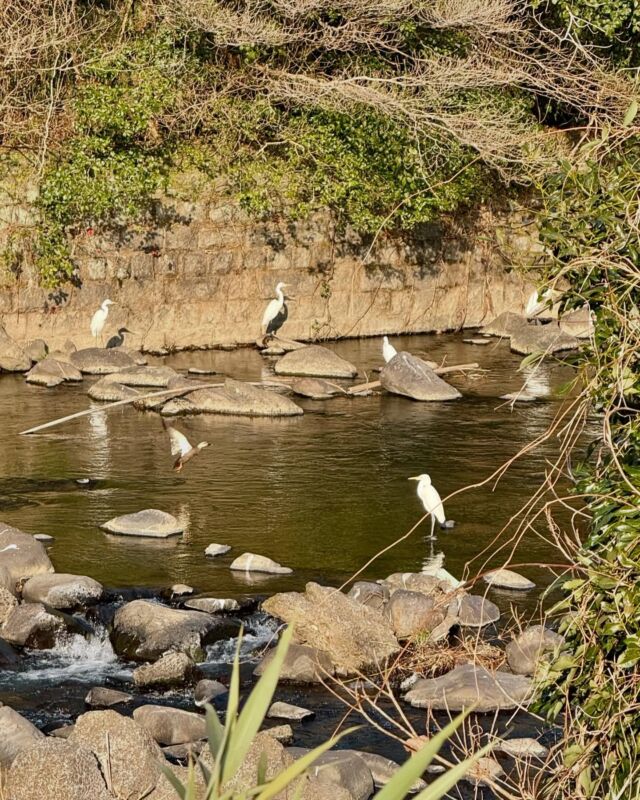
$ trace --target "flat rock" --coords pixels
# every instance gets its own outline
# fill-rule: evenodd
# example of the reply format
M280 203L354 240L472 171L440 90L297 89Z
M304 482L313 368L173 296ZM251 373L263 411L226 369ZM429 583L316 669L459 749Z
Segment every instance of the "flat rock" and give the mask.
M202 368L190 367L187 371L188 374L200 375L204 376L220 374L218 370L213 369L209 368Z
M353 751L345 750L331 751L324 753L315 760L308 772L322 783L346 789L354 800L367 800L374 792L374 783L371 771L363 759ZM288 748L288 752L298 759L309 751L303 748Z
M291 388L295 394L315 400L322 400L329 399L338 395L344 395L345 391L338 386L320 378L297 378L291 382Z
M138 667L133 672L134 684L139 687L181 686L193 679L197 672L195 663L190 656L183 652L167 651L156 662Z
M162 773L163 755L161 750L147 730L133 719L121 715L112 710L88 712L78 717L73 731L67 741L90 750L98 760L103 774L109 775L113 794L118 798L130 800L142 800L154 790ZM89 800L90 795L85 795L81 800ZM61 800L63 795L55 798Z
M495 759L486 756L478 759L469 769L466 773L463 779L468 782L477 787L486 786L490 787L500 778L505 774L501 766Z
M205 555L209 557L215 557L219 555L223 555L231 550L231 546L223 544L213 543L210 543L205 550Z
M279 680L300 683L321 683L333 675L334 669L331 659L326 653L309 646L291 643L287 652L280 671ZM254 671L254 675L261 676L274 657L275 650L269 650Z
M108 380L132 387L144 387L151 388L155 387L159 389L169 387L170 382L180 376L173 368L166 366L133 366L110 374Z
M133 718L148 731L156 742L161 745L176 745L203 739L207 737L206 718L198 714L180 709L157 705L144 705L134 709Z
M377 610L382 610L389 599L390 595L388 587L385 585L369 581L356 581L353 585L347 595L357 602Z
M223 684L216 680L208 679L201 679L196 685L194 691L194 702L196 706L201 707L218 697L225 695L228 691L227 687Z
M560 635L541 625L535 625L527 628L507 645L505 652L509 666L513 672L519 675L534 675L541 658L547 653L551 653L564 644L564 638Z
M338 675L345 676L372 668L380 669L392 655L398 652L399 646L388 621L381 613L360 603L330 587L324 587L314 583L307 583L305 593L292 592L277 594L263 602L263 610L279 619L294 625L296 641L326 652Z
M129 702L134 698L130 694L106 687L102 687L98 686L91 689L85 697L85 704L92 707L107 708L116 705Z
M170 591L172 596L183 596L192 594L194 592L194 588L189 585L185 584L175 584L170 587Z
M502 568L486 573L483 577L484 581L492 587L516 590L527 590L535 588L535 583L521 575L511 570Z
M57 738L47 738L37 743L17 756L7 775L6 786L6 796L12 800L102 800L109 800L113 797L108 791L96 758L90 751L73 743Z
M330 349L317 345L309 345L285 354L275 365L275 373L281 375L290 375L316 377L352 378L356 376L358 371L354 365L343 359Z
M455 616L459 620L459 624L465 627L483 627L498 621L500 617L500 612L498 607L493 603L484 597L476 595L468 595L464 594L453 601L454 608L450 607L449 612L450 616Z
M135 366L134 359L120 348L116 348L106 349L93 347L74 351L69 354L69 362L76 367L84 374L109 374L114 373L126 368Z
M110 376L100 379L90 386L87 392L88 397L95 401L108 402L114 402L132 399L140 395L140 391L111 380Z
M497 317L481 329L481 334L505 338L509 338L523 328L526 328L529 324L527 320L524 316L510 312L504 312Z
M82 374L76 367L66 361L54 358L50 356L35 364L26 376L26 382L32 384L52 388L64 382L73 382L82 381Z
M445 620L447 608L447 603L442 603L437 607L435 598L419 592L398 589L391 596L385 610L395 634L399 640L404 640L423 632L429 633Z
M277 345L270 345L270 346L263 348L260 352L262 356L269 357L273 357L280 356L284 355L287 351L283 348Z
M495 746L495 751L502 752L514 758L527 759L533 758L540 760L545 759L549 752L548 748L543 745L534 738L525 737L523 738L517 738L499 741Z
M292 568L284 567L267 557L251 553L244 553L233 561L230 566L230 570L248 572L258 572L274 574L292 574Z
M552 354L558 352L577 349L579 342L577 338L562 331L556 321L543 325L529 324L525 327L519 329L511 336L510 345L512 351L522 355L538 353Z
M91 577L59 573L37 575L29 578L23 587L22 593L23 599L27 602L42 603L57 609L73 609L100 600L103 593L103 586Z
M196 660L201 654L201 646L220 639L237 635L239 624L236 620L218 617L201 612L172 608L150 600L139 599L130 602L118 609L114 617L111 639L115 650L119 654L135 660L156 660L167 651L174 650L185 653Z
M303 415L303 410L287 397L266 390L248 383L227 378L222 388L198 389L166 403L162 408L162 415L173 416L183 414L209 413L246 416L255 416L274 417Z
M24 603L11 610L2 628L2 636L11 645L36 649L49 649L55 646L58 635L67 629L64 619L61 615L51 613L40 603Z
M436 678L418 680L405 696L405 700L414 707L438 710L460 711L472 705L478 713L515 708L528 702L532 691L532 681L524 676L500 672L492 673L485 669L471 664L464 664L444 675Z
M55 572L53 566L43 545L32 536L12 527L0 523L0 568L9 584L6 588L15 593L15 585L22 580L39 574Z
M185 527L173 516L163 511L155 509L146 509L141 511L116 517L103 524L101 528L111 533L126 536L133 536L155 538L165 538L183 533Z
M2 734L0 738L0 768L8 768L19 753L32 747L44 738L44 734L35 727L32 723L8 706L1 706L0 711L0 730Z
M235 598L225 598L199 597L188 600L183 605L187 608L197 610L212 614L216 613L225 612L237 611L241 610L241 604Z
M381 368L380 381L383 388L392 393L402 395L418 401L444 401L456 399L462 396L459 391L445 382L421 359L404 351L397 354Z
M0 371L11 372L25 372L31 368L32 360L22 347L13 340L6 332L4 327L0 322Z
M347 750L346 752L352 753L362 759L370 770L376 788L382 787L392 779L400 767L398 763L383 756L373 753L357 750ZM428 785L422 779L418 779L413 785L410 790L412 792L419 792L425 789Z
M198 381L190 380L186 377L178 374L175 378L171 379L168 384L167 389L175 390L176 394L170 393L165 393L161 396L145 397L148 392L134 389L130 387L133 391L141 392L142 397L132 403L136 410L148 410L161 411L166 404L176 397L185 393L185 390L193 390L201 388L202 384ZM151 393L156 394L155 390ZM165 391L158 389L157 391Z
M267 717L271 718L288 720L293 721L300 721L315 716L315 712L307 709L284 702L274 702L270 707L267 713Z

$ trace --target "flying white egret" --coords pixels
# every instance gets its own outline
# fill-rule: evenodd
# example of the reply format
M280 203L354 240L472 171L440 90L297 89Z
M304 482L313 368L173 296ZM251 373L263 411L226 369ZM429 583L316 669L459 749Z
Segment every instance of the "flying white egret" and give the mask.
M384 335L383 340L382 351L385 362L388 363L397 353L396 349L389 341L388 336Z
M555 292L549 288L545 288L540 294L537 289L533 291L528 300L526 305L525 314L527 318L533 318L537 317L545 311L550 311L550 307L553 303L555 296Z
M280 282L275 286L276 298L270 301L265 310L262 321L262 325L263 335L274 334L282 327L288 316L288 311L283 290L288 284Z
M108 316L110 304L111 306L115 302L109 299L105 299L101 305L101 306L94 314L91 321L91 335L97 340L102 333Z
M163 418L163 425L168 434L170 439L171 455L178 457L175 461L173 467L176 472L180 472L186 463L190 460L202 450L209 446L208 442L204 441L193 447L185 435L173 427L167 424Z
M447 522L441 498L438 492L432 484L430 476L425 473L420 475L411 477L408 479L418 481L417 494L423 505L425 512L431 515L431 539L435 539L434 532L436 519L441 526L445 526Z
M106 349L111 349L121 347L124 343L125 338L125 334L132 334L134 333L125 327L121 327L116 334L110 337L106 344Z

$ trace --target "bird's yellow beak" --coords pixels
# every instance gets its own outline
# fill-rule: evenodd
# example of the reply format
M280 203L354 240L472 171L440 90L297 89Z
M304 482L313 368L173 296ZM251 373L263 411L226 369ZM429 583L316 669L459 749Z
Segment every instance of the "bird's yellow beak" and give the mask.
M413 477L409 477L408 480L413 480L418 481L420 480L420 476L411 476Z

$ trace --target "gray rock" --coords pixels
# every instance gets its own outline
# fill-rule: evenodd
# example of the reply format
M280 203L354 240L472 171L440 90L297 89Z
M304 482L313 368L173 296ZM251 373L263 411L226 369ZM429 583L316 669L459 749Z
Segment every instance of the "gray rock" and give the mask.
M174 516L163 511L155 509L146 509L141 511L116 517L103 524L101 528L111 533L126 536L133 536L155 538L165 538L183 533L185 528Z
M194 592L194 588L186 584L175 584L170 587L171 595L174 596L183 596L192 594Z
M228 598L198 597L186 601L183 605L187 608L201 611L212 614L221 612L238 611L242 608L237 599Z
M110 784L115 797L130 800L142 800L154 790L162 773L163 756L162 752L147 730L134 720L123 716L112 710L92 711L79 716L68 741L90 750L97 758L103 773L110 776ZM81 800L88 800L90 796L85 795ZM54 800L62 800L63 795Z
M133 673L134 684L139 687L166 686L181 686L193 679L197 672L195 662L184 652L167 651L158 660L150 664L146 664L135 669Z
M445 675L435 678L418 680L405 696L405 700L417 708L428 708L435 710L459 711L472 705L478 713L514 708L526 704L532 693L532 681L523 676L500 672L492 673L485 669L471 664L463 664Z
M562 331L556 321L543 325L535 325L531 324L517 330L511 337L510 347L514 352L524 355L539 353L551 354L562 351L577 349L579 342L576 338Z
M295 394L312 399L319 400L329 399L338 395L345 395L345 391L338 386L320 378L299 378L291 382L291 388Z
M526 738L517 738L506 740L502 740L495 745L495 751L502 752L514 758L527 759L534 759L543 760L549 753L549 749L533 738L524 737Z
M57 738L49 738L39 742L27 750L22 751L16 758L8 773L6 783L6 795L13 800L102 800L109 800L113 797L108 791L95 756L88 750L70 742Z
M354 378L357 374L357 367L340 357L330 349L317 345L309 345L285 354L275 365L275 373L281 375L293 375L326 378L330 377L339 378Z
M17 582L35 575L54 572L53 566L42 544L36 540L30 535L9 526L0 523L0 569L4 574L2 584L14 593Z
M10 612L2 628L2 636L10 645L39 649L49 649L55 646L58 636L67 629L64 619L61 615L51 613L41 603L24 603Z
M227 693L228 691L227 687L223 684L216 680L206 679L201 679L196 685L194 691L194 701L196 706L201 707L215 699Z
M112 706L130 702L134 698L130 694L106 687L102 687L98 686L91 689L85 697L85 704L92 707L101 708L107 708Z
M299 643L308 645L327 653L338 675L343 676L373 668L379 669L399 650L399 646L388 622L380 612L359 603L331 587L322 587L315 583L308 583L304 594L295 592L277 594L263 602L263 609L277 618L294 625L296 638Z
M159 745L176 745L195 741L206 738L207 734L205 717L197 714L180 709L157 705L144 705L135 709L133 713L134 720L147 730Z
M312 647L292 643L287 652L280 673L279 680L300 683L322 683L334 674L333 663L327 654ZM261 676L274 657L275 650L269 650L254 671L254 675Z
M277 417L302 415L304 411L289 398L250 384L227 378L223 387L195 390L181 397L168 401L162 408L162 415L173 416L183 414L209 413L244 416Z
M288 724L283 724L268 728L265 732L271 737L283 744L289 744L293 739L293 728Z
M258 572L274 574L288 574L292 573L292 568L284 567L267 557L251 553L244 553L233 561L230 566L230 570L248 572Z
M18 602L15 596L7 589L1 586L0 587L0 627L2 626L12 611L18 606Z
M441 579L437 576L423 573L394 573L381 582L383 586L387 587L388 591L393 592L400 589L421 593L430 596L438 596L443 594L443 587ZM449 585L445 589L450 590Z
M117 401L132 399L140 395L140 391L111 380L110 376L100 379L90 386L87 393L88 397L95 401L108 402L119 402Z
M35 339L30 341L25 345L23 347L25 354L30 358L32 362L39 362L45 359L48 353L48 347L46 343L43 339Z
M69 354L69 362L76 367L84 374L109 374L114 373L126 368L135 366L134 360L120 348L105 349L93 347L74 351Z
M277 701L273 703L270 707L267 713L267 718L278 719L283 719L291 721L300 721L315 716L315 712L307 709L284 702Z
M349 750L343 752L350 752L362 759L370 770L376 788L382 787L392 779L400 766L397 762L374 753L356 750ZM418 779L411 788L411 792L419 792L425 789L427 785L422 779Z
M15 342L6 332L4 327L0 322L0 371L11 372L25 372L31 368L32 360L22 347Z
M42 603L57 609L73 609L100 600L103 593L102 585L90 577L59 573L37 575L29 578L23 587L22 595L25 602Z
M429 633L445 620L446 612L446 604L441 604L437 606L434 598L419 592L398 589L392 595L386 607L386 612L396 637L400 640L404 640L423 632Z
M406 396L412 399L422 401L444 401L456 399L462 396L459 391L445 382L423 361L407 352L399 352L380 371L380 381L383 388L392 393Z
M160 389L169 387L171 381L181 376L172 368L167 366L133 366L110 374L107 380L119 383L126 386L137 387L157 388Z
M187 763L191 760L195 761L197 757L201 752L206 743L201 740L162 747L163 754L168 758L172 760ZM156 796L154 791L152 797Z
M82 373L75 367L66 361L49 356L43 360L35 364L25 377L27 383L43 386L48 388L52 388L64 382L74 382L82 380Z
M486 786L490 787L496 783L494 782L504 775L504 771L501 766L495 759L485 756L477 760L469 769L466 773L463 779L468 782L477 787Z
M480 596L464 594L454 600L449 610L450 616L456 616L463 627L483 627L499 620L500 616L499 608L493 603L484 597Z
M353 751L343 750L327 752L318 757L310 768L308 772L322 783L346 789L354 800L366 800L373 794L374 788L373 776L370 769L362 758ZM303 748L288 748L288 752L297 759L309 752Z
M535 625L528 628L508 644L505 651L508 664L512 671L518 675L533 675L541 658L547 653L551 653L564 644L564 638L560 635L541 625Z
M377 610L382 610L389 599L389 589L384 585L369 581L356 581L348 593L349 597L362 604Z
M560 329L564 332L578 339L584 339L588 338L593 334L594 327L590 309L586 306L563 315L559 320Z
M223 555L231 550L231 546L223 544L213 543L210 543L205 550L205 555L209 557L215 557L219 555Z
M37 729L32 723L8 706L1 706L0 711L0 730L2 734L0 738L0 768L7 768L11 765L18 754L30 748L44 738L44 734Z
M521 575L511 570L502 568L486 573L483 579L489 585L496 588L503 588L515 590L527 590L535 588L535 583Z
M492 321L483 327L481 331L484 335L489 335L504 338L509 338L523 328L526 328L529 324L527 320L524 316L510 312L504 312Z
M64 739L68 739L75 728L75 724L65 724L51 731L50 731L49 735L57 738Z

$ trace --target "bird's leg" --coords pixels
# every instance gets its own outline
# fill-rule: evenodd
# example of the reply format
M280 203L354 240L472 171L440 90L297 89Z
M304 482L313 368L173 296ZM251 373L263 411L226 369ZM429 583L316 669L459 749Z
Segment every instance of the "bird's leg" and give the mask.
M436 539L436 537L434 533L435 527L435 517L432 513L431 518L431 531L429 539L432 541Z

